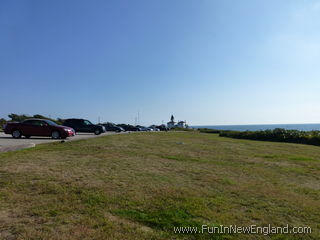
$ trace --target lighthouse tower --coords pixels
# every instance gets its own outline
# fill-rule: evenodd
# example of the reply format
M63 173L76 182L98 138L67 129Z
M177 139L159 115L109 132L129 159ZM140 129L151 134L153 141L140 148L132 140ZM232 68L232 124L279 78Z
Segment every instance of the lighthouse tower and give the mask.
M175 116L171 115L171 120L167 123L167 127L170 129L176 126L175 125L174 117Z

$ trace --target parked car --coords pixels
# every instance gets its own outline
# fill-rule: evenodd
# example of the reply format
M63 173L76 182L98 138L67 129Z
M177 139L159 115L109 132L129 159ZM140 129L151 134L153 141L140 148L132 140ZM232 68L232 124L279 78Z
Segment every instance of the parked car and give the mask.
M106 131L104 126L96 125L92 123L88 120L84 119L66 119L63 124L65 126L66 126L70 127L74 129L76 133L78 132L93 133L96 135L106 132Z
M113 125L107 124L98 124L105 127L106 131L122 132L126 131L121 127Z
M21 136L26 136L24 137L29 138L32 136L43 136L52 137L53 139L57 139L61 138L64 139L75 135L75 130L69 127L59 125L52 121L44 119L28 119L21 122L9 122L4 125L4 132L7 134L11 134L13 138L21 138Z
M163 124L155 127L161 131L168 131L169 129Z
M125 124L118 124L120 125L116 125L121 127L126 131L139 131L141 130L137 127L131 125Z
M140 131L153 131L153 129L151 128L141 126L139 127Z
M155 126L153 126L153 125L148 128L152 129L152 131L160 131L160 129Z

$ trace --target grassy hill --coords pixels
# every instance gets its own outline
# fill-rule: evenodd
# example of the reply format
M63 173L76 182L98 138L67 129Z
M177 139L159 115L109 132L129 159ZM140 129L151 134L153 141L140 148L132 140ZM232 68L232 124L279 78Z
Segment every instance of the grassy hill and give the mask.
M263 142L222 138L215 134L205 134L194 132L162 132L158 133L140 133L109 136L73 142L46 144L40 145L32 149L0 154L0 239L123 239L320 239L320 147L285 143ZM305 235L272 235L228 234L216 235L207 233L201 234L174 234L173 226L195 226L201 228L202 224L213 226L235 224L239 226L258 225L289 226L310 226L313 233Z

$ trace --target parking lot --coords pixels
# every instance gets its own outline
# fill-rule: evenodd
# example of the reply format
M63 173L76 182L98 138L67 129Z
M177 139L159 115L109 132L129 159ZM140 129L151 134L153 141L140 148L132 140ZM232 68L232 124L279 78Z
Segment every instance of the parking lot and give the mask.
M0 132L0 152L4 152L17 150L25 148L33 147L38 144L44 143L48 143L52 142L61 141L61 139L59 140L55 140L48 137L32 137L28 139L27 139L23 137L19 139L15 139L10 135L5 134L2 132ZM120 133L111 132L107 132L100 135L96 135L89 133L78 133L76 136L68 138L64 141L72 141L84 139L88 139L98 137L115 134L119 134Z

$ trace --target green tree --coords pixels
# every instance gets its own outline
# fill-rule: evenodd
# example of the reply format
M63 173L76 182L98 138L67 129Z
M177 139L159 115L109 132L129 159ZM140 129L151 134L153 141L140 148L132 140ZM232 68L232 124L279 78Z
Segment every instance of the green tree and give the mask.
M7 122L4 118L0 118L0 127L1 129L6 122Z
M12 113L13 114L9 114L8 117L11 118L11 121L16 121L20 122L28 118L31 118L28 116L23 114L21 115L16 114Z
M30 116L23 114L21 115L12 113L7 116L12 119L9 121L16 121L20 122L25 120L29 118L37 118L50 120L59 124L62 124L63 120L59 118L57 119L58 120L54 119L38 114L36 114L32 116Z

